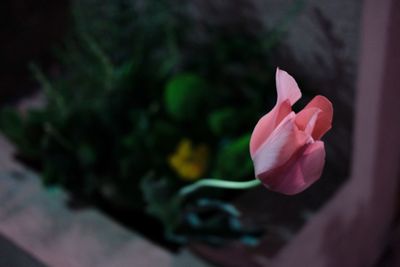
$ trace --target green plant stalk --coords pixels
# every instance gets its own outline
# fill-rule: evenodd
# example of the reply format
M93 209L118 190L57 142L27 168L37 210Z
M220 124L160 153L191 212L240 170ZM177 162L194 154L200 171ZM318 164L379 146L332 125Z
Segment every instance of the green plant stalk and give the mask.
M248 181L229 181L214 179L203 179L191 184L186 186L182 188L181 189L178 193L179 197L184 197L199 189L203 187L210 187L228 189L238 189L240 190L252 188L257 186L261 184L260 180L256 179Z

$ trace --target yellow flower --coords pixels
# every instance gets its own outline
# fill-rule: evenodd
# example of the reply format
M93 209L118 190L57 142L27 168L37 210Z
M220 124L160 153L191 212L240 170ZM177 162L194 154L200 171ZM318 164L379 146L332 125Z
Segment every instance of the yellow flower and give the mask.
M206 170L209 154L209 150L207 146L202 144L193 148L192 142L187 139L182 139L178 145L175 153L169 156L168 161L171 168L183 179L188 181L192 181L196 180L202 176Z

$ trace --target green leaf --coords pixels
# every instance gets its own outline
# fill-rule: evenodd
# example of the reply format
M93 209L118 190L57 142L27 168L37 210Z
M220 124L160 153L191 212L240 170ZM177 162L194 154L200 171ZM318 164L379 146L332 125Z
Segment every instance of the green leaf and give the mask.
M89 166L95 163L96 159L96 154L93 147L87 144L83 144L79 147L78 152L78 156L81 162L84 166Z
M253 167L249 152L249 145L251 134L246 134L234 140L223 147L219 152L217 156L217 162L215 168L215 176L224 179L236 180L241 179L249 179L249 176L253 176Z
M227 108L220 109L211 113L208 118L208 123L211 130L215 135L220 136L228 135L233 133L237 128L238 120L237 122L238 115L234 108L227 107Z
M180 219L181 205L181 199L177 197L171 186L166 178L155 178L150 175L143 178L141 182L141 189L145 200L147 204L146 209L147 213L157 218L162 222L165 227L167 234L172 234L176 229L179 224Z
M205 108L207 97L206 84L204 80L200 77L194 74L188 73L184 74L180 74L172 78L167 84L165 90L165 94L164 98L165 102L165 107L168 113L174 118L180 120L184 120L193 118L199 116L199 113Z
M23 122L19 114L14 110L10 108L5 108L1 111L0 118L0 127L3 132L11 139L15 142L20 143L22 140L24 133L24 127Z

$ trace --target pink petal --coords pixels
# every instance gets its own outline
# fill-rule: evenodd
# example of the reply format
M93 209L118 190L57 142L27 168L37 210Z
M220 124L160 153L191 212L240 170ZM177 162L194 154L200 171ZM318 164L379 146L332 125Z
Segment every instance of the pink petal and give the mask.
M293 111L284 119L265 142L259 148L252 156L256 176L262 173L268 172L283 165L302 147L308 142L310 142L310 138L303 132L298 129L295 123L295 115Z
M250 141L250 153L252 157L261 145L268 139L270 135L281 121L292 111L289 101L285 101L279 104L278 104L268 113L261 118L256 125L253 131Z
M316 140L320 139L331 127L333 115L333 108L331 102L324 96L319 95L314 97L310 102L302 111L297 114L296 123L300 129L305 129L306 126L315 112L316 109L320 110L314 126L311 133L312 137Z
M323 112L320 109L316 108L307 108L309 109L304 109L297 114L296 117L295 121L298 128L306 133L311 136L315 127L318 117L319 113Z
M284 194L291 195L302 192L320 178L325 162L325 154L324 143L321 141L317 141L313 143L306 145L284 165L276 169L262 174L258 177L266 187L273 191L279 192Z
M301 93L295 80L286 72L277 68L276 73L277 101L275 107L268 113L262 117L254 128L250 142L250 154L253 156L257 150L265 141L282 120L292 111L291 106L301 97Z
M291 106L298 100L301 98L301 92L294 78L285 71L281 70L277 67L276 74L276 84L278 96L278 103L288 100L289 100Z

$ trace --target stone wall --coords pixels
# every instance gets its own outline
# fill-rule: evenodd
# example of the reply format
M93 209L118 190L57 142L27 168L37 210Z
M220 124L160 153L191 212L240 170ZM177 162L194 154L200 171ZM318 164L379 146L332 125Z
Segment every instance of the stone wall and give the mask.
M258 0L250 1L218 0L209 3L203 15L211 16L210 20L215 24L228 22L218 16L231 14L231 20L249 18L250 25L243 25L251 28L261 27L258 22L269 27L282 26L286 33L274 59L277 65L294 76L299 83L300 88L309 95L322 94L328 97L334 104L334 118L332 130L326 135L327 161L322 178L310 188L301 194L289 197L269 192L262 188L247 192L238 200L237 205L242 212L244 222L264 226L267 233L257 248L246 249L240 244L235 244L217 251L202 247L196 248L199 254L206 256L221 264L228 258L239 266L249 266L268 265L269 260L274 257L283 246L294 237L299 230L330 198L350 175L353 128L353 115L355 103L355 92L358 64L359 40L362 0L351 1L341 0L337 1L323 0L294 1L286 0ZM289 19L288 14L297 8L301 8ZM306 101L300 101L299 106L304 105Z
M310 90L318 94L325 94L333 103L335 111L334 115L333 128L326 137L328 163L327 167L336 173L337 178L335 182L339 182L342 178L348 176L351 157L353 111L355 96L355 87L357 68L359 44L359 28L362 6L362 1L325 1L309 0L304 2L302 11L291 21L282 46L277 57L280 66L297 77L303 77L300 86L304 89ZM279 24L279 20L294 1L286 1L271 0L267 1L259 1L265 23L272 25Z
M359 45L359 29L362 1L358 0L352 1L341 0L337 1L323 0L220 0L209 1L193 0L193 14L200 22L217 27L222 25L226 30L242 29L255 32L265 29L279 27L283 32L283 39L275 56L276 65L292 74L299 82L301 89L310 95L322 94L328 97L333 103L335 111L334 115L333 130L329 132L325 138L327 146L328 167L337 177L333 182L321 186L331 193L336 186L348 176L351 156L352 140L352 128L355 86ZM299 107L306 102L300 101Z

